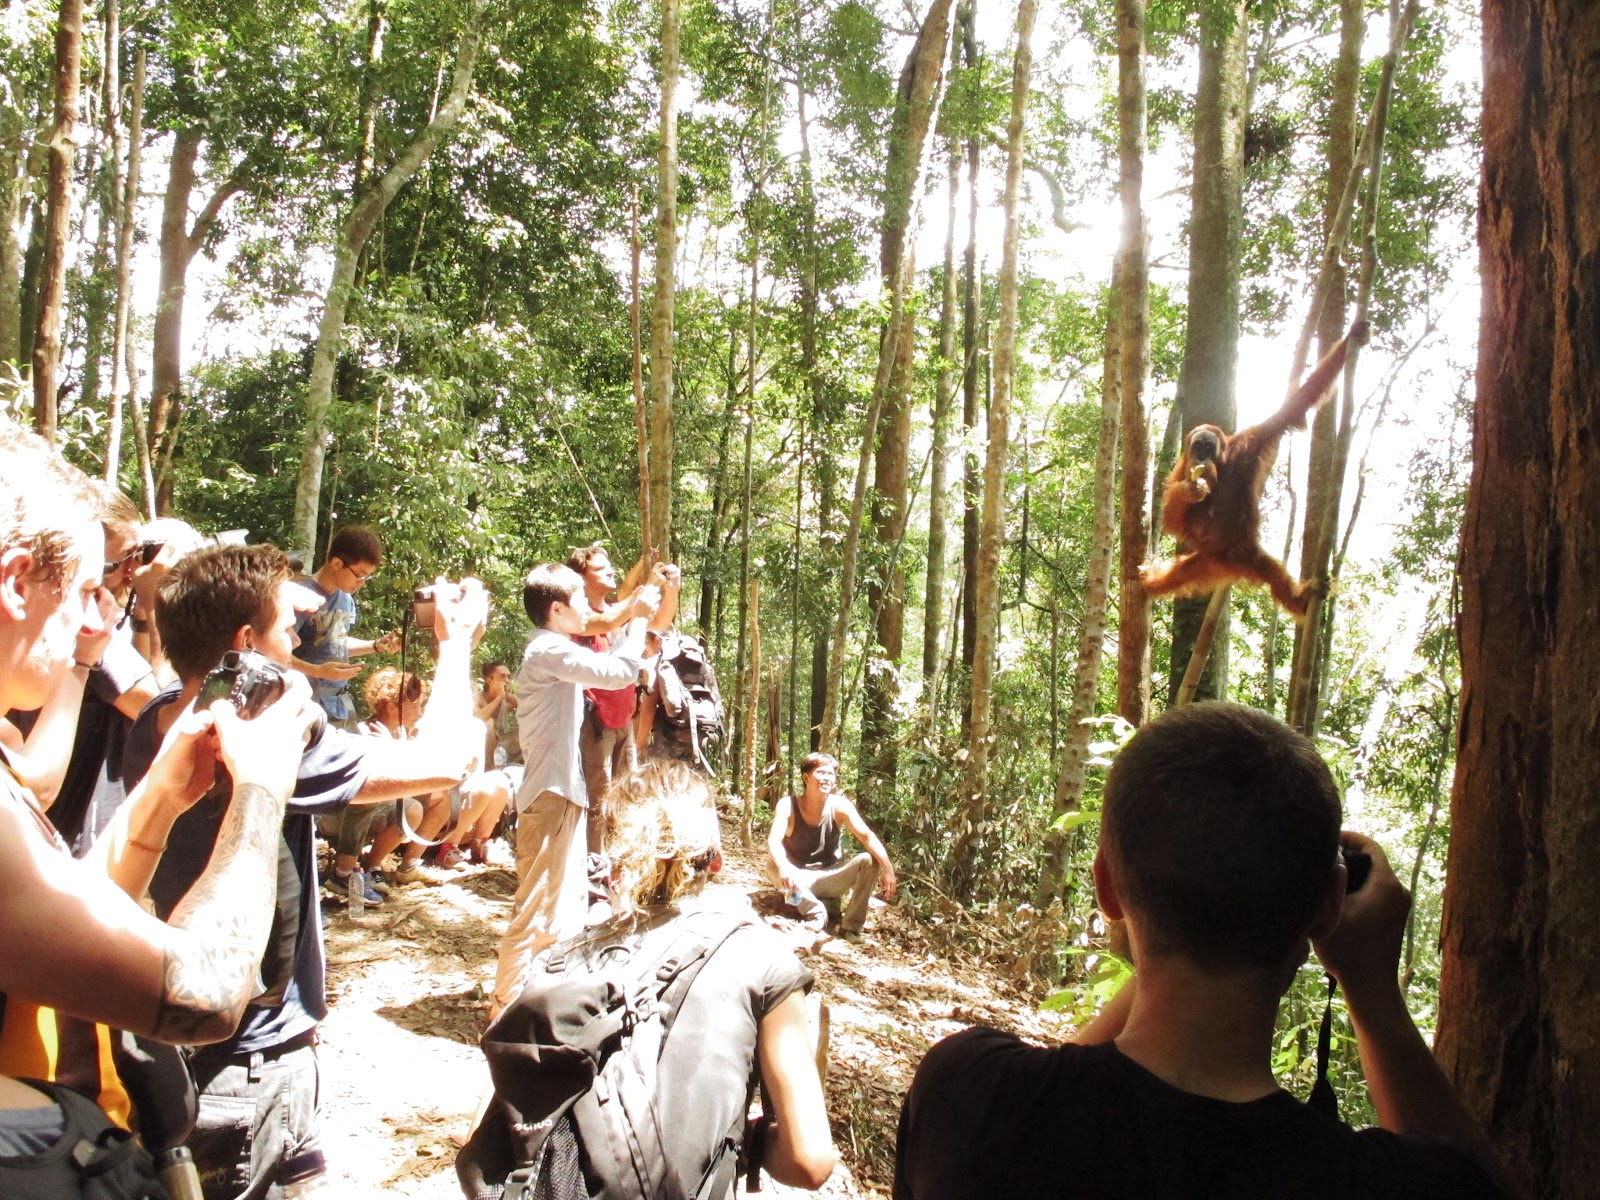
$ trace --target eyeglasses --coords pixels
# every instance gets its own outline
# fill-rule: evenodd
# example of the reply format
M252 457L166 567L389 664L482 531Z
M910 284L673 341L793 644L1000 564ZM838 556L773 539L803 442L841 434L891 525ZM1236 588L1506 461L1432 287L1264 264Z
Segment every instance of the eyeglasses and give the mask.
M363 572L358 570L355 567L345 564L345 569L359 582L364 583L376 573L376 567Z
M119 561L104 563L103 576L110 576L137 558L139 565L149 566L165 545L164 541L144 541L131 548Z

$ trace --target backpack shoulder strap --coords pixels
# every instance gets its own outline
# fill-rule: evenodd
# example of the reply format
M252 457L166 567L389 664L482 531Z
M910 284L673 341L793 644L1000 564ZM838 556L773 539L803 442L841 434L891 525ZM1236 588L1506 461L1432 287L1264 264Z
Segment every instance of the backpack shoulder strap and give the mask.
M656 1100L658 1088L672 1083L661 1080L654 1069L678 1014L700 970L737 930L753 922L748 915L699 911L682 915L683 927L654 973L663 987L652 1019L639 1025L590 1090L577 1103L573 1110L583 1147L603 1198L649 1197L653 1200L692 1200L692 1195L669 1158L668 1147L675 1144L669 1131L664 1129Z
M130 1134L116 1126L96 1103L70 1088L28 1078L20 1081L51 1097L63 1112L63 1131L54 1144L35 1156L0 1159L0 1194L11 1200L75 1200L81 1197L109 1200L169 1200L168 1192L157 1179L149 1157Z

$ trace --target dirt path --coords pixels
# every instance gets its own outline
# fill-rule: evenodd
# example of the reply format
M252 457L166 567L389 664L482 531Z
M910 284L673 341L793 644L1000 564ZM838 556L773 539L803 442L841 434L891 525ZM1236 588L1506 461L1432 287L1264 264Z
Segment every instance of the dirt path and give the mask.
M331 1168L345 1197L400 1196L447 1200L460 1196L451 1164L488 1077L476 1045L486 1020L499 936L507 920L515 880L507 867L476 867L440 886L399 888L386 904L354 920L335 907L328 930L330 1015L322 1027L322 1061L328 1098L324 1108L325 1140ZM831 1197L862 1197L888 1193L898 1108L915 1066L932 1041L972 1023L985 1023L1044 1040L1063 1037L1066 1023L1019 994L995 988L989 971L942 953L909 908L875 905L865 940L855 944L834 940L801 952L830 1011L830 1053L825 1090L841 1165L821 1194ZM729 830L726 870L716 885L718 905L766 901L755 855L741 852ZM801 944L803 930L781 916L767 915L768 922ZM789 1192L768 1183L769 1197Z

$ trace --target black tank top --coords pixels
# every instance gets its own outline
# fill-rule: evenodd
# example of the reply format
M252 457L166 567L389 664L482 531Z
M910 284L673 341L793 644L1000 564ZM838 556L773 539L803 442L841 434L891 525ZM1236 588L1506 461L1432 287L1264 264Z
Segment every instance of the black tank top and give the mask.
M808 869L820 869L834 866L840 858L840 830L835 819L834 807L830 796L825 802L819 821L814 825L807 823L801 814L798 797L791 801L792 829L783 837L782 843L787 857L793 865Z

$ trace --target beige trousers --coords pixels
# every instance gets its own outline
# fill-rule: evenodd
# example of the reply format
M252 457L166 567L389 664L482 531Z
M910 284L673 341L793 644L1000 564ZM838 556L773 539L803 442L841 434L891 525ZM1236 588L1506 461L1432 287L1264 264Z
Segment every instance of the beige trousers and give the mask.
M516 873L518 881L510 924L501 941L491 1019L518 997L526 983L533 958L552 943L582 932L587 908L586 846L585 835L586 809L558 793L545 790L518 816L516 842Z
M833 867L819 870L791 867L802 879L798 907L803 921L819 931L823 929L829 916L839 916L840 899L848 895L848 904L839 920L842 931L858 933L863 929L871 900L880 875L880 868L872 856L863 851L851 859ZM769 877L781 886L776 866L769 862Z

